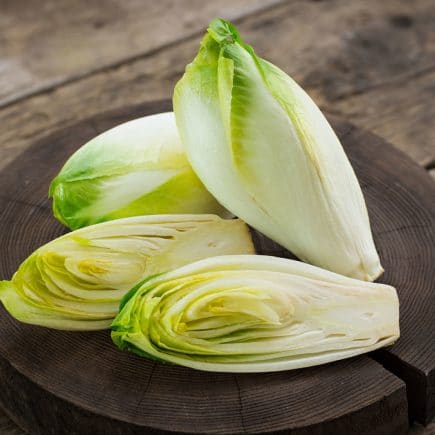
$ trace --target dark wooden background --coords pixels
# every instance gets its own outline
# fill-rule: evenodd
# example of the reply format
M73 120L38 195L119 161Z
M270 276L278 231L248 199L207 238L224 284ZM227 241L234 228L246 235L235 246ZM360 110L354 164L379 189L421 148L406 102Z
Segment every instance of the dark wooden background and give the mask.
M199 40L209 20L217 15L235 22L246 39L260 55L275 63L295 78L314 98L321 107L387 139L435 176L435 0L429 0L353 0L293 1L271 0L226 0L214 1L192 0L39 0L0 0L0 170L17 157L36 140L56 130L108 109L170 97L174 85L197 50ZM0 416L0 434L19 434L23 433L5 416ZM435 423L424 429L415 425L411 431L416 434L435 433Z

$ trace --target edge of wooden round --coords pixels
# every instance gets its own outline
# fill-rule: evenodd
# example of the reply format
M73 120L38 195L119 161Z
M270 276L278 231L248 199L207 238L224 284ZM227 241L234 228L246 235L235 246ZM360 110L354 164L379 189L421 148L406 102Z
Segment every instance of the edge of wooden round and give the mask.
M155 363L118 350L111 343L108 331L93 333L76 333L57 331L20 324L0 308L0 351L0 404L23 428L34 433L133 433L170 431L192 433L250 433L290 431L294 433L405 433L407 426L407 401L404 383L367 355L323 366L285 372L264 374L225 374L200 372L181 367ZM435 213L425 199L428 187L421 170L386 142L341 120L333 119L333 124L351 158L365 194L381 259L389 266L383 280L397 285L402 304L413 301L409 280L432 302L433 294L427 289L428 267L435 256L427 241ZM171 109L170 101L160 101L105 113L61 130L39 141L0 173L0 185L4 188L0 200L0 245L2 250L0 269L3 278L9 278L20 262L35 248L66 231L52 216L46 195L49 180L56 174L67 157L79 146L98 133L126 120ZM402 337L396 345L377 356L394 355L399 362L393 368L409 363L406 344L421 330L408 332L410 321L418 314L424 326L433 327L422 303L417 314L402 306ZM409 277L409 257L397 272L392 266L409 248L419 263L419 281ZM257 234L256 241L257 249L266 254L287 255L279 246ZM423 263L415 247L423 244L425 257ZM410 367L420 369L423 363L418 358ZM426 334L421 344L422 350L430 337ZM391 213L395 203L400 214Z

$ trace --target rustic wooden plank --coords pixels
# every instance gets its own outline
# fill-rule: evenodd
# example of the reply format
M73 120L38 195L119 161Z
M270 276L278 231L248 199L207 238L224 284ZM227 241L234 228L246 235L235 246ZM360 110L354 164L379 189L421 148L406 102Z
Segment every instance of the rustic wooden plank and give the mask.
M392 141L398 148L407 153L415 160L423 166L428 166L435 158L435 134L434 129L430 127L433 123L435 118L435 108L433 104L435 96L435 69L411 79L405 78L394 83L383 86L382 90L375 89L337 101L334 105L334 111L344 115L358 125L363 126Z
M326 2L297 1L276 7L243 20L239 23L240 30L256 48L259 54L273 61L300 81L320 104L330 112L344 115L362 127L371 128L394 143L423 166L433 160L435 155L435 130L426 126L435 118L435 106L432 101L435 78L431 72L435 56L434 32L435 6L430 0L417 0L411 4L397 0L386 2L371 0L364 2L348 2L333 0ZM101 72L10 106L0 110L0 169L12 160L38 137L107 109L157 99L170 97L174 85L197 50L199 37L195 36L190 40L165 49L151 56Z
M280 1L278 0L224 0L217 2L205 2L201 0L180 0L175 2L171 0L129 0L123 1L101 0L94 1L82 0L71 1L67 0L45 1L38 2L38 6L31 0L6 0L1 3L0 14L0 106L63 83L73 81L114 64L121 64L138 56L151 55L153 51L195 34L202 30L211 18L221 15L233 19L263 9Z
M149 433L149 429L188 433L290 433L297 435L316 433L340 435L355 434L406 434L408 423L406 393L404 383L366 355L312 368L275 373L251 374L207 373L176 366L156 363L119 350L111 343L108 331L83 333L59 331L18 323L0 307L0 404L28 430L36 434L80 433L84 434L123 433ZM95 116L42 139L27 150L23 159L18 159L0 173L0 184L5 188L0 203L0 277L10 277L20 261L36 247L62 233L64 229L52 216L46 192L50 180L62 163L80 144L99 132L128 119L171 108L169 101L124 108ZM376 146L369 133L358 135L348 123L336 119L334 124L356 166L370 200L369 204L380 227L391 221L384 191L377 189L380 163L372 164L361 151ZM283 249L264 238L256 247L268 253L282 253ZM393 245L383 247L386 253L393 253L402 240L399 232ZM395 149L379 139L384 145L382 153L395 156ZM406 182L406 171L401 174L401 181ZM414 306L421 310L422 303ZM399 201L399 206L407 203Z

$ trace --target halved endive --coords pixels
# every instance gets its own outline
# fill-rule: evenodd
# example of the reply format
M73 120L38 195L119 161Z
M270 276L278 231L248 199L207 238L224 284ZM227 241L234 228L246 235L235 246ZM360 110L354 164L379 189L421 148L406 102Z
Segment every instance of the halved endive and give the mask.
M251 47L244 43L234 27L226 21L218 19L211 22L198 54L176 86L173 101L178 128L193 168L206 187L226 208L269 237L284 246L304 261L347 276L370 281L378 277L383 271L372 237L366 206L357 178L335 133L317 106L298 84L277 67L256 55Z
M224 216L228 214L204 187L190 166L178 134L173 113L169 112L143 117L120 125L99 135L84 145L70 157L60 172L51 183L49 194L53 200L53 210L57 219L72 229L114 219L133 216L153 214L179 214L210 213Z
M39 248L23 262L10 281L0 281L0 300L11 315L23 322L66 330L94 330L108 328L118 311L121 298L138 282L149 276L173 269L196 260L216 255L250 253L254 251L248 228L241 220L225 220L213 215L156 215L120 219L87 227L67 234Z
M266 372L293 369L321 364L368 352L393 343L399 336L399 303L394 287L352 279L294 260L264 256L236 255L205 259L165 274L148 279L134 287L123 299L120 312L112 323L112 339L120 347L152 359L174 363L201 370L223 372Z

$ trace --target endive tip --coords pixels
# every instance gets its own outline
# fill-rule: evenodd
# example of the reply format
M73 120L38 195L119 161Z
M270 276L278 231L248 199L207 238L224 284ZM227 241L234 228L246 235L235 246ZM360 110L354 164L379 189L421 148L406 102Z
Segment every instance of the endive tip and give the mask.
M221 18L214 18L209 24L207 31L213 38L218 44L225 43L232 43L237 42L241 43L243 42L240 35L235 27L228 21Z

